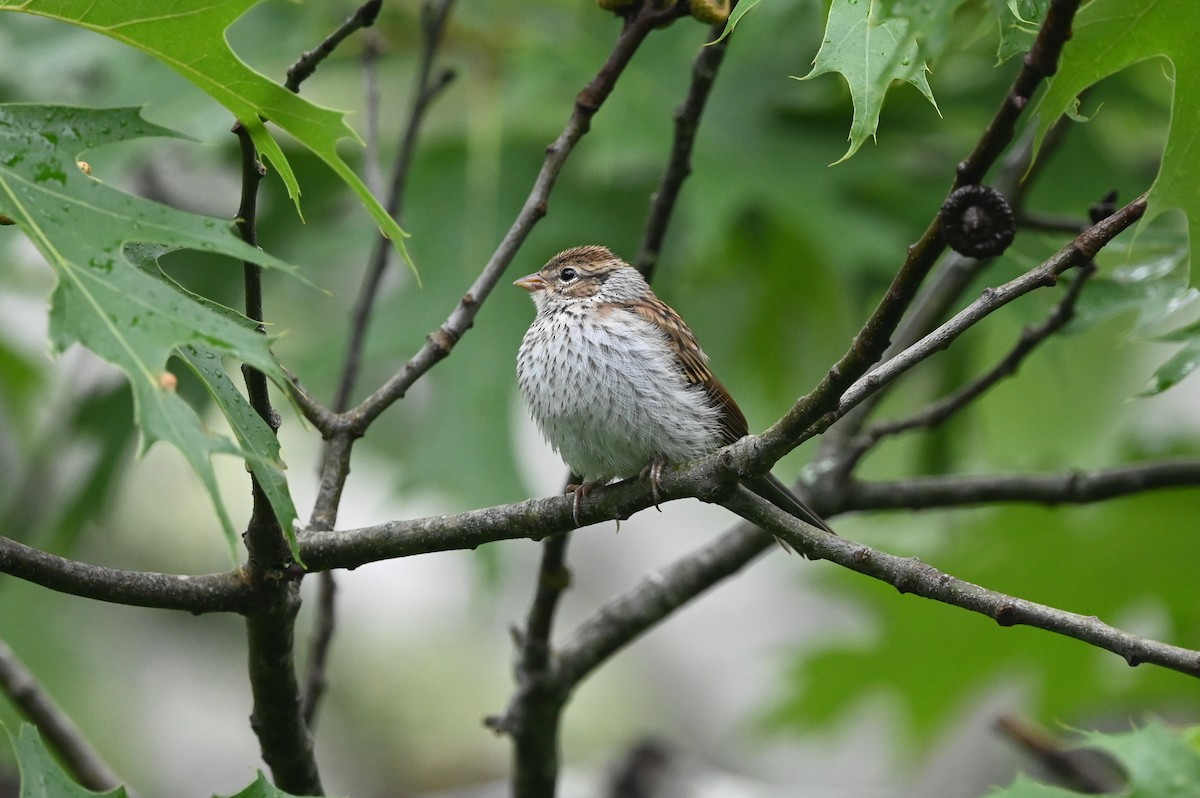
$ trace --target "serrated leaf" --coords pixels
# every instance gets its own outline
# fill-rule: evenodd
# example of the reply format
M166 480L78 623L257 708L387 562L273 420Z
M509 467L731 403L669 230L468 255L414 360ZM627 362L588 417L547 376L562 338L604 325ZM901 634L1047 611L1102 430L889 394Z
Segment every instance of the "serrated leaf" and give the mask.
M1045 16L1050 0L992 0L999 21L1000 41L997 50L997 62L1002 63L1017 54L1028 51L1036 37L1040 25Z
M1142 335L1197 298L1197 290L1188 286L1188 254L1185 243L1176 236L1163 237L1155 242L1151 233L1143 232L1127 260L1114 267L1104 267L1089 282L1078 303L1069 329L1073 333L1084 331L1115 316L1131 312L1136 314L1133 335Z
M1025 774L1020 774L1009 786L995 789L987 794L987 798L1074 798L1080 794L1070 790L1036 781L1032 778Z
M295 796L278 789L268 781L262 772L258 770L256 779L253 783L235 795L230 796L226 798L298 798Z
M1082 90L1134 63L1160 57L1173 68L1174 97L1171 123L1160 169L1149 195L1148 219L1171 207L1184 210L1192 237L1200 230L1200 148L1196 147L1200 131L1200 48L1195 47L1195 32L1200 24L1200 6L1190 0L1094 0L1081 9L1074 20L1072 37L1067 43L1059 70L1037 107L1038 120L1037 139L1039 143L1055 120L1069 110Z
M732 33L738 23L744 15L760 2L760 0L742 0L732 11L720 36L708 44L714 44L722 40Z
M1147 387L1142 391L1141 396L1151 396L1162 392L1176 385L1200 366L1200 321L1159 337L1155 340L1167 342L1183 342L1184 346L1172 357L1155 371Z
M913 85L937 108L926 75L928 70L908 19L899 17L886 18L882 0L834 0L830 10L822 45L815 58L813 69L800 79L809 79L831 72L841 73L849 86L853 108L848 151L835 163L840 163L853 155L869 137L874 138L886 93L893 81L904 81Z
M1126 788L1115 794L1124 798L1193 798L1200 795L1200 755L1193 743L1197 729L1174 731L1155 719L1143 727L1126 733L1116 734L1089 732L1084 734L1077 748L1096 748L1115 758L1127 777ZM1057 798L1082 794L1040 784L1023 775L1008 787L990 793L988 798Z
M1200 755L1185 735L1173 730L1153 719L1143 727L1124 734L1086 733L1080 747L1098 748L1114 757L1128 776L1127 790L1122 794L1134 798L1164 798L1200 795Z
M262 119L268 119L314 153L341 178L358 197L416 275L416 271L402 239L407 236L337 152L338 142L346 138L362 141L345 120L345 113L317 106L250 68L230 49L224 32L259 0L171 0L169 5L157 0L0 0L0 11L15 11L43 16L84 27L144 51L187 78L229 110L249 132L258 151L274 165L299 211L300 188L290 165L278 143L267 130Z
M16 756L20 777L20 787L19 798L94 798L99 795L108 798L124 798L127 794L123 786L104 793L93 792L78 785L58 764L42 742L36 728L30 724L23 723L15 739L1 723L0 727L8 737Z
M210 459L215 452L251 457L227 438L207 430L193 409L174 392L174 378L165 371L168 358L180 346L190 344L234 357L257 368L281 385L287 381L268 348L269 340L234 312L220 313L181 290L155 270L144 268L144 252L126 247L128 241L148 241L168 247L204 250L291 271L291 266L243 242L223 220L188 213L121 192L79 171L75 160L84 151L105 144L143 137L177 135L143 120L137 109L84 109L61 106L0 105L0 209L25 232L57 274L58 282L51 299L50 330L52 348L59 351L78 341L125 372L131 383L141 435L141 451L160 439L178 446L209 492L232 549L238 537L220 499ZM289 529L292 519L279 519Z
M293 557L297 563L301 563L295 527L298 516L291 498L277 436L262 419L232 382L220 362L220 353L210 348L188 343L180 349L187 362L202 380L229 422L249 466L264 493L268 499L286 537Z
M882 10L884 19L896 18L905 21L907 25L907 33L917 41L919 48L919 57L926 65L936 62L945 49L949 40L954 13L968 0L943 0L939 2L931 2L927 0L882 0Z

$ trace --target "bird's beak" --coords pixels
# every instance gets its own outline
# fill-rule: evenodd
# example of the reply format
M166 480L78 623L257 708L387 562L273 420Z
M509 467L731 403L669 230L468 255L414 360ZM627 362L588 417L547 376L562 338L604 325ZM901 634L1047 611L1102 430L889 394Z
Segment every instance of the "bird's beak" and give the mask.
M532 293L539 291L547 287L545 280L538 273L533 273L517 280L512 284Z

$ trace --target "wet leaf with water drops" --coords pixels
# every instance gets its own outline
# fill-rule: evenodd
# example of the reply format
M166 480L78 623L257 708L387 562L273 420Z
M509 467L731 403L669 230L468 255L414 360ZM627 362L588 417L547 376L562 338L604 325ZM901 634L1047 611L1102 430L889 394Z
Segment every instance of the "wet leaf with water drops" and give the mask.
M274 486L273 505L285 530L291 531L295 516L277 457L261 442L261 433L243 413L229 410L230 402L220 402L239 442L207 429L193 408L173 390L164 390L167 360L187 346L209 350L253 366L282 386L287 381L269 349L270 341L240 314L183 290L160 271L156 258L170 249L186 248L222 253L237 263L245 260L292 272L293 267L240 240L227 222L178 210L122 192L83 173L77 159L86 150L117 141L176 134L142 119L137 108L89 109L60 106L0 105L0 151L13 153L0 168L0 213L22 229L54 270L59 280L51 298L50 331L52 347L59 352L77 341L124 371L132 384L142 451L160 439L178 447L208 490L232 550L239 538L219 496L211 461L213 453L229 453L246 459L259 477ZM201 379L213 379L213 371L200 371Z

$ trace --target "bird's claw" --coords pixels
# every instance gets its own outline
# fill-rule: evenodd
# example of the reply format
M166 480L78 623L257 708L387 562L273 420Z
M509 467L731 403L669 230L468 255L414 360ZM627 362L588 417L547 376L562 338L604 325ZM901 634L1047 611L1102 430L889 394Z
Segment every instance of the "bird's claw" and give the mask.
M567 492L574 493L572 516L574 522L577 527L581 526L580 513L582 505L582 501L591 491L597 483L593 482L583 482L582 484L576 485L567 485Z
M638 478L648 478L650 484L653 506L661 513L660 500L659 485L665 461L660 457L656 457L644 468Z

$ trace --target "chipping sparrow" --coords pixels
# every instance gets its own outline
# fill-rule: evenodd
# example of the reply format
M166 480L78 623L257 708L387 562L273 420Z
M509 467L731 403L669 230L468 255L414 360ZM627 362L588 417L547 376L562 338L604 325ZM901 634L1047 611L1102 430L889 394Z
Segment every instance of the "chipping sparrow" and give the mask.
M747 419L708 367L708 359L682 318L655 295L641 274L606 248L594 245L573 248L557 254L539 271L514 282L530 293L538 311L521 344L517 363L518 383L533 417L548 441L584 483L574 490L576 522L581 500L592 487L648 472L657 504L657 482L663 465L694 460L748 435ZM745 481L747 487L808 524L831 531L827 524L771 474Z

